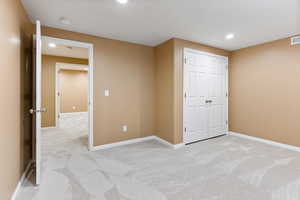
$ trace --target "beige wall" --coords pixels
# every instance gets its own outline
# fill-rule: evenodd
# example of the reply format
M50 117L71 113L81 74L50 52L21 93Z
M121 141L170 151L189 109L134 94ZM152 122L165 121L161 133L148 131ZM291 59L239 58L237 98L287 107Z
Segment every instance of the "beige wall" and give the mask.
M56 63L61 63L80 64L87 65L89 60L85 59L81 59L65 57L43 55L42 58L42 105L47 111L43 113L42 114L42 127L52 127L56 125L55 122L55 106L56 108L55 99L55 86L56 82L55 78L56 68Z
M294 46L290 46L290 38L288 38L268 43L243 49L233 52L231 57L229 93L229 120L230 130L233 131L292 145L300 146L300 122L299 124L300 102L300 45Z
M60 70L59 74L60 82L61 105L60 110L62 113L79 112L87 112L88 110L88 72L86 71L72 70Z
M151 47L124 42L97 37L84 34L77 33L46 27L42 27L42 34L48 36L91 43L94 45L94 145L99 145L152 135L154 134L154 58L154 49ZM110 90L110 97L104 97L103 93L106 88ZM128 133L122 132L122 125L128 125Z
M155 113L156 125L155 129L155 133L160 137L174 144L174 108L173 110L174 104L173 98L174 96L174 78L173 80L174 74L174 40L170 40L160 45L155 48L156 69L155 73L156 77L156 96L155 107L156 105Z
M32 27L28 19L22 6L18 0L2 0L0 4L0 87L1 94L0 103L1 110L0 121L0 125L1 129L0 134L0 164L0 200L9 200L15 188L24 169L22 131L23 127L22 122L23 113L22 108L22 88L21 83L22 69L25 59L21 59L25 47L24 38L25 34L27 38L31 36Z

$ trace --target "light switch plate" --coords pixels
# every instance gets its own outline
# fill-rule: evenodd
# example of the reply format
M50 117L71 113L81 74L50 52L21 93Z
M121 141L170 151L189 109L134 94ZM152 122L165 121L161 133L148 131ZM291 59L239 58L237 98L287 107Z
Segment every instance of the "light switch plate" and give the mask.
M104 92L104 96L108 97L110 95L110 91L107 89L105 89Z
M122 130L124 131L122 132L127 132L128 130L128 129L127 125L123 125Z

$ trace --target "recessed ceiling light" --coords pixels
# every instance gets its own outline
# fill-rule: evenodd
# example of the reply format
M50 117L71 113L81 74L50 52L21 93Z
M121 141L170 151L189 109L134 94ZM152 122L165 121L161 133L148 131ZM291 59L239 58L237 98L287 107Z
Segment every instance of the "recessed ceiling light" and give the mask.
M228 40L232 39L236 36L232 33L228 34L227 34L225 38Z
M51 48L56 48L56 44L54 43L48 43L48 46Z
M62 24L69 25L71 24L71 21L68 19L64 17L61 17L59 20Z
M129 1L127 0L117 0L118 3L123 4L125 4Z

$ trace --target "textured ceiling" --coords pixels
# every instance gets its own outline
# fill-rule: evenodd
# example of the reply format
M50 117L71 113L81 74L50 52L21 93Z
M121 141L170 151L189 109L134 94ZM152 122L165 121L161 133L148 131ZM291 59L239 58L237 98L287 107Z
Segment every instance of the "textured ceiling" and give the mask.
M293 35L300 34L300 0L128 0L128 4L122 5L113 0L21 0L33 23L37 19L44 25L114 39L147 45L154 46L173 37L185 39L229 50L233 50L282 38ZM66 16L72 23L68 25L62 24L59 19ZM229 33L233 33L237 36L231 40L225 40L225 35Z

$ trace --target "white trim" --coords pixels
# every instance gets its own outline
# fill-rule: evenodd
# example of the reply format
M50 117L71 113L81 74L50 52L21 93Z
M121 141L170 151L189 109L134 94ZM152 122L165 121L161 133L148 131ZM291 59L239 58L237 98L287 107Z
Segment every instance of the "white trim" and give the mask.
M30 161L27 165L24 172L23 173L17 185L13 194L11 198L11 200L13 200L17 199L17 196L21 188L23 183L24 183L26 177L31 167L34 162L32 161Z
M173 145L173 148L176 149L182 148L186 146L186 144L182 143L177 144Z
M82 42L71 40L62 39L53 37L43 36L42 37L43 40L47 40L52 42L61 44L70 46L86 48L93 48L93 44L89 43Z
M59 113L62 115L71 115L82 114L86 114L89 112L67 112L65 113Z
M177 149L185 146L185 144L184 143L176 144L172 144L165 140L157 136L154 136L154 140L155 139L161 143L166 145L174 149Z
M35 120L35 152L34 157L36 170L35 181L36 185L40 185L41 169L42 166L41 161L42 163L41 155L42 157L41 148L41 123L42 95L42 46L41 25L40 21L36 21L36 40L35 38L36 45L35 43L36 48L35 53L36 53L35 60L36 60L35 65L35 88L34 86L35 92L35 108L36 112L34 114L33 120Z
M229 131L228 134L231 135L247 139L252 140L263 143L279 147L295 151L300 152L300 147L295 146L281 143L272 141L267 139L264 139L252 136L247 135L240 133L233 132Z
M55 122L56 120L55 125L56 129L57 128L61 125L59 123L60 107L60 97L61 93L58 97L58 91L60 91L60 80L58 75L59 73L60 68L59 68L56 63L55 82L56 80L55 87Z
M225 119L227 123L226 126L226 130L224 131L228 132L229 130L229 115L228 108L229 90L229 77L228 79L229 73L228 74L229 68L229 59L227 56L223 56L203 51L196 50L188 48L184 48L183 55L183 73L185 73L185 55L187 52L199 54L216 57L221 58L222 58L226 61L227 65L225 71L225 88L227 96L225 101L226 105L225 111L226 119ZM185 77L183 74L183 80L182 84L183 84L182 90L183 98L183 102L182 106L183 108L182 125L183 123L182 129L183 127L182 132L183 137L184 139L185 129L185 99L184 95L186 91L185 84ZM186 144L185 140L183 144Z
M147 137L132 139L124 141L118 142L107 144L96 146L94 146L93 151L107 149L115 147L122 146L130 144L138 143L150 140L154 140L156 138L153 136L149 136Z
M294 36L296 37L292 37L291 40L291 45L299 45L300 43L300 36ZM296 41L297 40L299 41Z
M48 130L55 129L58 127L53 126L51 127L43 127L40 129L44 130Z
M88 143L88 147L90 151L94 148L93 139L93 101L94 97L93 96L93 80L94 64L93 51L93 46L91 43L91 45L89 48L89 69L88 73L89 77L89 89L88 94L89 98L88 105L89 103L88 107L89 117L88 115L89 127L89 132Z
M228 60L228 57L227 56L223 56L211 53L204 51L197 50L189 48L184 48L184 52L188 52L195 53L199 54L199 53L203 55L213 56L216 57L214 56L220 57L224 59Z
M79 41L68 40L56 38L46 36L42 36L43 41L44 40L49 40L53 42L65 45L78 47L87 48L89 52L88 55L89 55L88 59L89 61L88 74L89 78L88 101L88 111L89 115L88 120L89 125L88 130L89 128L88 135L88 148L90 151L94 149L93 142L93 71L94 67L93 48L94 48L92 43L78 42Z
M57 62L56 65L56 67L60 69L71 70L86 71L88 71L88 65L76 64L65 63Z
M174 149L177 149L185 146L185 144L181 143L180 144L176 144L174 145L163 139L159 137L155 136L147 136L147 137L132 139L124 141L108 144L96 146L92 149L94 151L107 149L115 147L121 146L138 143L147 141L151 140L155 140L165 145Z

